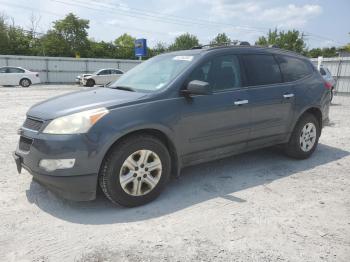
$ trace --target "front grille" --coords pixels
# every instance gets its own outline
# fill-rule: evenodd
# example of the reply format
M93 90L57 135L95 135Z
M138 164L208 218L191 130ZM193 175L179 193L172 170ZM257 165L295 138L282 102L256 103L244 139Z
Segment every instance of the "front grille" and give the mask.
M31 118L27 118L24 123L23 126L23 127L31 130L38 131L40 130L43 124L43 121L38 120Z
M33 140L22 136L20 138L19 145L19 149L22 151L29 151L30 149L31 143L32 145Z

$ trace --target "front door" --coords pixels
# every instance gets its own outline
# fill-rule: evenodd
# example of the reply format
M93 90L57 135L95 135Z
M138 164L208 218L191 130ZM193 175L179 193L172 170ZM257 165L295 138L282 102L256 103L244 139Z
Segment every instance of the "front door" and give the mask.
M4 67L0 68L0 85L9 85L9 69L7 67Z
M180 136L183 141L182 145L184 154L183 160L184 164L201 162L209 159L213 159L228 155L245 147L250 128L250 115L249 98L246 88L242 87L239 61L237 56L233 55L225 55L210 60L206 62L193 71L187 82L194 80L207 81L212 88L214 93L210 95L193 96L189 99L184 98L182 106L182 113L180 123Z

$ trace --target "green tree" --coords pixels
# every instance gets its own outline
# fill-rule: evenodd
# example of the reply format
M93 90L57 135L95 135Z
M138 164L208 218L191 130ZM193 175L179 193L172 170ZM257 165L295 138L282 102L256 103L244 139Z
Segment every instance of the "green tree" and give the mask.
M117 53L118 51L116 47L113 43L103 42L105 41L98 42L91 40L90 41L90 45L89 43L90 48L89 50L88 57L95 58L117 58Z
M134 54L134 50L135 42L136 38L135 38L130 35L126 33L123 34L116 39L115 39L114 43L117 49L118 58L127 59L131 59L135 58Z
M43 38L43 45L47 54L51 55L74 56L77 54L84 56L88 53L89 46L88 35L87 29L89 28L89 21L87 20L78 18L75 14L69 13L64 19L55 21L54 23L53 29L48 31L46 35Z
M22 28L14 26L8 26L8 37L10 45L9 46L8 50L8 54L17 55L26 55L30 54L30 39L24 30Z
M334 47L328 47L324 48L314 48L308 51L307 54L309 57L314 58L321 56L326 57L333 57L337 56L337 49Z
M304 35L297 30L290 30L286 32L284 31L280 31L278 32L276 28L275 30L269 30L269 32L267 36L263 36L259 37L255 44L257 45L266 46L271 45L275 45L280 48L292 51L299 53L305 53L305 39Z
M199 44L198 38L194 35L188 34L190 33L185 33L175 38L175 39L174 43L169 46L169 50L173 51L178 50L183 50L190 49L195 46L198 46Z
M1 14L3 15L0 15L0 54L8 54L9 45L8 28L8 24L7 26L5 15Z
M220 33L209 43L212 45L217 45L221 44L230 43L231 41L231 39L224 33Z
M152 49L152 51L155 55L163 53L167 51L167 45L163 42L158 42Z

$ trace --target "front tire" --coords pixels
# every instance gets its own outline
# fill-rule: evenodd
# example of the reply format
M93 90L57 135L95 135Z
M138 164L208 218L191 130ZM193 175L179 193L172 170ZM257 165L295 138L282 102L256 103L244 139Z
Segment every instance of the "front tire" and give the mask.
M310 157L315 150L317 146L320 134L321 133L320 126L315 116L309 113L305 113L299 120L296 125L291 135L289 142L285 146L285 151L288 156L298 159L305 159Z
M88 79L86 83L86 86L91 87L93 87L95 85L95 81L92 79Z
M133 135L116 144L106 156L102 165L99 176L99 183L102 190L108 199L117 204L128 207L132 207L145 204L155 199L161 192L165 186L170 176L171 162L169 153L165 145L155 137L148 135Z
M24 79L21 79L19 84L21 85L19 86L25 87L29 87L31 85L31 81L27 78L22 78Z

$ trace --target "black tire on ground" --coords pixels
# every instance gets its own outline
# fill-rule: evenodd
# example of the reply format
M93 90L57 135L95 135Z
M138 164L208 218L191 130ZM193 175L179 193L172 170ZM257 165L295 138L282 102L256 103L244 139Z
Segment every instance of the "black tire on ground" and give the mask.
M24 79L21 79L19 85L20 83L20 86L24 87L28 87L32 84L31 83L30 79L26 78L22 78Z
M105 157L99 173L99 184L106 197L112 201L113 203L128 207L132 207L145 204L155 199L159 195L166 185L167 181L169 180L171 169L171 159L167 148L160 140L153 136L149 135L131 135L115 145ZM122 166L125 160L131 155L138 150L150 150L154 152L158 155L161 162L162 168L160 179L154 188L149 192L144 195L136 196L131 195L125 192L121 185L119 177Z
M88 79L86 83L86 86L91 87L93 87L95 85L95 81L92 79Z
M334 91L335 93L334 87L331 88L330 100L332 101L334 96Z
M285 146L285 153L289 156L293 158L300 159L305 159L311 156L312 154L315 150L317 146L319 138L321 132L320 125L318 121L314 115L310 113L306 113L301 116L296 125L292 133L289 141ZM300 142L300 138L302 134L303 129L308 123L312 123L316 128L316 136L315 141L312 147L306 152L302 150L302 147Z

